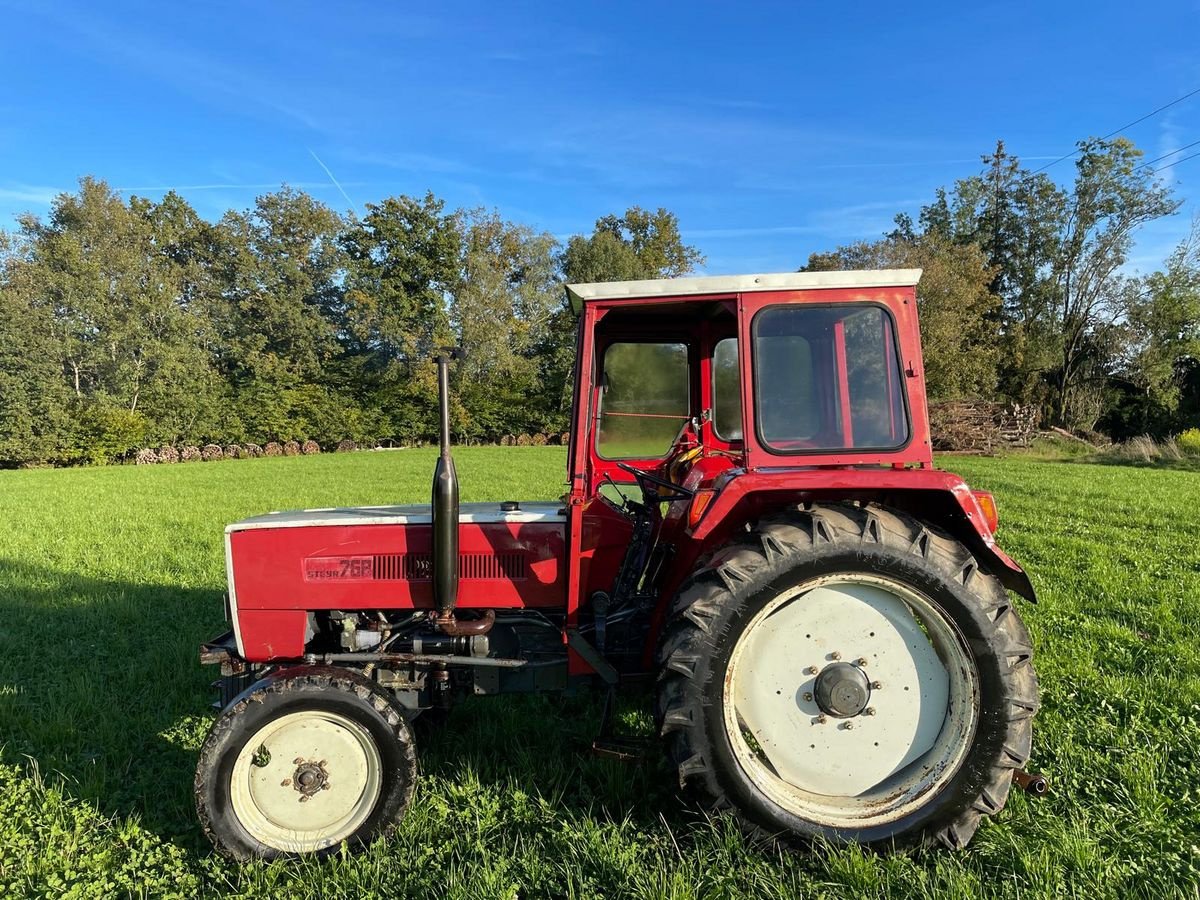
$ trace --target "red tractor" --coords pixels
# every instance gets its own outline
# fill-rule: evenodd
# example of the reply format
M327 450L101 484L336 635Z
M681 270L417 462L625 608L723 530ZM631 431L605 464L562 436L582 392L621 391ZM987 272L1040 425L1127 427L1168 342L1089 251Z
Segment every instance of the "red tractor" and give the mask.
M384 834L405 813L417 776L412 720L470 695L602 688L652 679L656 721L674 777L711 809L729 811L756 833L891 847L936 843L961 849L986 816L999 812L1028 758L1038 697L1030 637L1008 592L1035 600L1029 577L996 545L997 511L992 496L933 466L917 317L918 269L698 278L573 285L566 292L580 318L566 493L560 502L461 503L449 447L447 367L455 351L440 355L441 450L430 504L276 512L232 524L226 531L230 633L202 648L203 661L222 665L223 709L201 751L195 785L200 820L218 849L235 858L328 853L342 845L361 846Z

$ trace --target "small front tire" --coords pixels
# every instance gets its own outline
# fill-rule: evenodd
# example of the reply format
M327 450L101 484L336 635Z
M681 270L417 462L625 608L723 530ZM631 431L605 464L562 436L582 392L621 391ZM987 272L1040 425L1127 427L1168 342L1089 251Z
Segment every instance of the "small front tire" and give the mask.
M412 733L397 702L370 681L350 671L325 668L301 668L278 673L253 685L220 714L202 748L194 781L198 812L204 830L219 851L236 860L330 854L343 844L357 850L389 832L408 807L416 777L416 756Z

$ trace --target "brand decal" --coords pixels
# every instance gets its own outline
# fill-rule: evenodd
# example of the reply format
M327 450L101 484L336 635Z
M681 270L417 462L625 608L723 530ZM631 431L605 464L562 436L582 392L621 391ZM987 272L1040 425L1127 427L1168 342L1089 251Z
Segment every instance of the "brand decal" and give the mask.
M339 557L314 557L305 559L303 563L304 581L309 582L340 581L359 581L372 580L374 576L374 558L370 556L343 556Z

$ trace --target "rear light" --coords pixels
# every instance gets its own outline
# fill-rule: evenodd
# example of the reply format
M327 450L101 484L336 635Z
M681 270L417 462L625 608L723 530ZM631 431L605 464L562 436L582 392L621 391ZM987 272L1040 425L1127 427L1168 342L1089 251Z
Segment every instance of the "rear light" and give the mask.
M709 489L703 489L696 492L692 499L688 512L688 528L694 528L699 523L714 497L716 496L716 491Z
M987 525L990 532L994 534L998 529L999 522L997 505L993 495L989 492L985 491L971 491L976 500L983 514L984 520Z

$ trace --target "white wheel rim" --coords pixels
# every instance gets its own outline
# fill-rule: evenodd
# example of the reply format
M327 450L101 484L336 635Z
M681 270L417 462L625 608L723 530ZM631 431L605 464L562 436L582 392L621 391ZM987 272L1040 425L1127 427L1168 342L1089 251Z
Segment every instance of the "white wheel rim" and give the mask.
M286 714L261 727L240 751L232 770L230 795L233 811L245 830L259 843L284 852L307 853L338 844L355 833L367 819L381 795L382 767L379 749L367 729L347 717L329 711L311 710Z
M832 828L868 828L898 820L928 802L958 772L972 743L978 720L978 678L973 658L957 628L934 601L907 585L879 576L845 573L815 579L785 591L766 605L747 625L732 653L724 683L723 704L725 726L737 761L752 783L775 804L806 821ZM867 706L857 715L841 718L826 713L814 698L818 672L837 661L858 666L872 684Z

